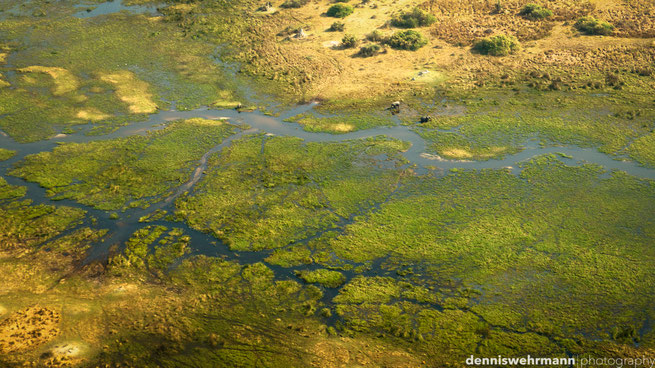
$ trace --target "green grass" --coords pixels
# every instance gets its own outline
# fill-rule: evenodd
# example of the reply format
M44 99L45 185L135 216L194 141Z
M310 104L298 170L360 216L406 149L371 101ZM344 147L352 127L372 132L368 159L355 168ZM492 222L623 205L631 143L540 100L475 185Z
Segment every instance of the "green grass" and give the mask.
M16 152L14 151L3 148L0 148L0 161L5 161L9 159L14 156Z
M30 199L23 199L27 191L25 187L15 186L8 184L5 179L0 177L0 217L2 221L0 225L0 251L11 251L17 248L29 248L39 246L65 232L78 226L85 217L86 211L70 207L58 207L46 205L34 205Z
M628 151L631 157L640 162L650 167L655 167L655 132L647 135L642 136L637 139L629 146Z
M115 127L143 118L142 114L152 112L154 108L168 106L163 100L176 101L178 110L238 100L233 78L228 78L221 67L210 58L214 49L208 44L186 39L176 26L169 23L154 21L144 16L116 14L99 21L62 17L32 19L18 18L0 22L0 30L13 45L9 54L16 62L15 67L24 72L7 81L15 88L0 89L0 114L7 114L0 123L2 129L20 142L29 142L48 138L70 127L91 122L99 127L95 132L109 131ZM138 88L123 88L123 84L111 83L109 76L130 75L130 85ZM95 111L89 120L83 111ZM41 46L31 48L24 40Z
M93 348L88 365L213 366L299 366L322 365L419 366L422 359L435 366L459 365L472 353L488 356L555 355L593 353L599 356L637 356L655 346L654 332L637 333L652 317L655 184L620 173L606 173L595 165L567 166L552 154L523 163L518 177L504 170L455 171L443 177L418 176L398 153L409 148L408 143L382 137L338 143L308 143L296 138L257 135L242 137L210 158L206 175L190 193L177 199L175 216L199 230L211 233L236 251L267 251L265 262L294 270L300 280L279 278L271 267L203 256L186 257L193 247L192 239L173 225L162 226L166 211L156 211L139 219L146 223L123 244L111 249L111 261L80 266L76 261L107 232L90 227L95 223L82 209L36 204L24 199L27 189L0 180L0 278L2 306L14 311L36 303L64 309L60 336L51 344L82 338ZM121 13L90 21L67 18L62 2L33 2L24 6L47 16L8 19L0 23L14 65L25 70L7 79L13 88L0 88L0 127L20 142L36 141L92 121L95 133L107 132L177 100L180 109L206 104L230 108L239 100L229 79L210 58L216 44L225 44L226 57L241 61L243 74L274 77L267 63L272 56L253 35L271 24L245 11L262 4L249 2L189 2L166 10L165 22ZM448 158L482 160L518 152L528 138L600 148L603 152L628 156L646 165L655 166L651 78L624 71L609 79L605 72L552 68L530 76L513 71L505 77L481 74L484 83L465 89L454 83L416 89L404 98L402 120L411 125L415 116L434 114L434 120L415 128L428 142L428 150ZM192 119L143 136L65 145L23 159L12 173L44 185L53 199L69 198L97 208L113 211L160 201L186 180L202 155L236 131L233 126ZM356 98L326 101L318 109L341 116L302 115L292 119L309 131L339 133L395 124L380 113L397 94L362 101ZM44 365L49 343L24 354L0 357L1 366ZM298 70L278 70L280 85L300 80L305 60L300 58ZM321 286L341 289L326 306ZM317 312L328 318L334 313L339 321L329 328ZM439 114L454 106L462 110L452 115ZM111 213L117 223L135 220ZM0 161L16 153L0 149ZM649 52L631 55L649 60ZM582 90L589 81L600 86ZM631 346L638 339L641 351Z
M298 271L296 274L297 276L307 283L317 283L325 287L332 288L336 288L342 285L346 280L346 278L341 272L324 269L316 269L318 270L306 271Z
M394 189L403 171L395 168L402 161L398 154L398 150L407 149L407 143L381 137L342 143L304 143L300 139L288 137L267 138L260 135L246 137L235 141L220 153L210 157L209 170L190 195L177 201L177 215L187 220L191 226L197 229L211 232L235 250L255 250L279 248L313 235L319 231L336 225L348 217L380 202Z
M447 96L454 101L448 104L457 106L462 110L461 114L436 116L428 123L417 125L416 130L428 143L428 151L448 158L476 160L495 158L520 151L525 141L531 138L537 138L544 144L568 143L583 146L597 146L601 152L618 155L628 154L643 164L653 165L653 158L648 155L648 137L652 126L651 119L655 116L646 109L642 109L648 98L645 90L635 89L629 92L619 91L609 92L609 96L601 96L585 91L522 91L518 93L509 93L493 87L486 87L473 94L455 94ZM467 152L464 156L458 157L447 154L458 151Z
M60 145L51 152L44 152L26 157L11 174L39 183L48 190L48 195L56 199L70 198L102 210L114 210L134 206L147 206L149 202L161 200L175 188L187 181L201 156L235 131L234 126L217 121L198 119L175 122L166 128L147 135L78 144L73 143Z
M347 226L344 234L327 240L327 247L342 259L366 263L384 257L391 270L400 269L400 264L411 264L420 269L425 285L440 285L435 291L438 303L461 311L476 323L459 327L463 333L474 333L477 323L485 322L500 329L563 337L579 336L569 328L605 341L612 340L610 332L614 326L634 326L651 317L649 311L643 307L653 295L647 286L655 276L648 265L655 259L655 255L650 248L655 222L652 211L655 182L634 178L618 171L604 178L602 169L594 165L566 166L553 155L546 155L524 163L519 178L502 170L460 171L440 179L419 179L402 194L382 205L379 210ZM423 326L422 316L440 314L428 306L418 306L401 302L399 282L388 279L372 286L360 280L346 285L334 302L347 304L336 309L352 323L351 328L368 330L383 323L391 307L398 325L407 320L407 327L393 333L413 338L419 334L427 341L440 341L437 329L431 338L415 325ZM528 336L496 337L501 341L519 339L510 350L515 354L525 353L540 344L523 340ZM593 311L589 311L588 304L596 295L603 295L603 302L597 302ZM494 354L502 352L501 345L491 342L485 343ZM482 293L465 292L458 287L474 287Z
M123 274L131 276L140 271L148 271L162 278L173 264L190 251L188 245L190 241L190 237L184 234L183 229L175 228L171 230L163 226L148 226L136 231L131 238L126 241L123 253L111 258L109 262L110 273L117 275Z

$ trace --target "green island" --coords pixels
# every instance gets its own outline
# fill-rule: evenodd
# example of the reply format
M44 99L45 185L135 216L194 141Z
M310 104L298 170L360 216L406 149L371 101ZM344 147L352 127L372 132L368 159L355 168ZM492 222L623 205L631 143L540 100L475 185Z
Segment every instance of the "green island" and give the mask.
M503 358L545 358L544 367L649 367L655 356L655 33L655 3L650 0L275 0L25 0L0 2L0 367L394 367L515 366Z

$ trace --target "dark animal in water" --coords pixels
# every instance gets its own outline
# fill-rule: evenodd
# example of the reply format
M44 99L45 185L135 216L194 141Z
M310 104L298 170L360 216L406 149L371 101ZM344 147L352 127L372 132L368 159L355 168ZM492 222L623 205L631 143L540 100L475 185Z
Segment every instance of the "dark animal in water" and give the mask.
M389 108L389 110L393 113L391 114L399 113L400 111L400 101L395 101L393 102L392 102Z

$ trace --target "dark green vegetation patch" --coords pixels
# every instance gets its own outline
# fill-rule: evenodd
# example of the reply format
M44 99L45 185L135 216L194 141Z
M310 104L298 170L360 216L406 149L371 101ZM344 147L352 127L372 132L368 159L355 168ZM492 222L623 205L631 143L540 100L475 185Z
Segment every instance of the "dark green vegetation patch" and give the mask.
M518 14L530 20L542 20L547 18L553 15L552 11L541 6L541 5L531 3L524 6Z
M431 25L436 22L436 18L431 14L423 10L415 7L412 11L408 12L403 12L396 16L392 18L391 23L392 26L400 28L410 28L425 27Z
M352 6L344 4L335 4L330 7L326 13L328 17L343 18L344 18L354 12L354 10Z
M581 32L588 35L609 35L613 32L614 26L607 22L591 17L583 17L578 20L574 25L575 28Z
M514 36L498 35L492 37L479 40L473 46L473 50L474 50L481 54L496 56L506 56L515 53L520 49L520 45L517 39Z
M406 30L397 32L390 36L386 42L394 49L408 50L415 51L426 45L427 45L428 41L420 32L412 30Z

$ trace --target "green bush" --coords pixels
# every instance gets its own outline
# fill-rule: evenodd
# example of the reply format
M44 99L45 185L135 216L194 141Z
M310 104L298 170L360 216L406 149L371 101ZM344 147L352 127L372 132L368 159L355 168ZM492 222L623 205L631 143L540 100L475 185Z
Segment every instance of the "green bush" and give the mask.
M352 6L343 4L337 4L330 7L327 12L327 16L338 18L344 18L349 15L353 13L354 10Z
M350 34L345 34L341 42L342 49L343 48L352 48L356 47L359 41L355 36Z
M525 5L519 13L519 14L527 19L534 20L541 20L549 17L553 14L551 10L542 7L542 6L535 4L531 3Z
M499 35L479 40L474 44L473 49L481 54L496 56L505 56L514 53L520 49L520 45L514 36Z
M391 19L391 25L399 28L412 28L428 26L432 24L436 21L436 18L432 15L418 8L414 8L412 12L403 12L399 15Z
M429 42L421 33L413 30L407 30L405 31L400 31L395 33L389 38L387 42L391 47L395 49L410 50L415 51L424 46Z
M335 32L340 31L344 31L345 25L343 22L337 22L334 22L328 30L328 31Z
M614 26L607 22L596 19L592 17L583 17L576 22L574 26L577 30L585 34L590 35L608 35L612 33Z
M373 42L382 42L384 39L384 37L381 31L377 30L375 30L367 35L366 34L366 39Z
M361 47L358 53L359 56L366 57L371 57L376 55L381 52L382 48L380 45L375 44L372 44Z
M299 8L305 5L310 1L308 0L287 0L280 6L283 8Z

